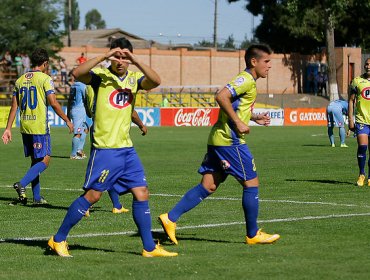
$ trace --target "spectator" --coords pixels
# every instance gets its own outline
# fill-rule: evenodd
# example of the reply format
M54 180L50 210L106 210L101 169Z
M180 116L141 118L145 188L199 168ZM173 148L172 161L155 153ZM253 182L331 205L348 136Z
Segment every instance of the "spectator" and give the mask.
M327 96L327 90L326 85L328 80L327 73L323 72L320 72L318 76L318 91L319 95L323 96ZM323 95L323 91L325 91L325 95Z
M16 67L18 77L19 75L20 77L23 73L23 71L22 58L20 52L19 54L18 52L14 59L14 64Z
M25 53L22 57L22 61L23 69L24 73L26 73L30 71L31 70L31 66L30 59L27 53Z
M81 53L81 56L76 59L77 64L79 65L87 61L87 59L84 54L85 53Z

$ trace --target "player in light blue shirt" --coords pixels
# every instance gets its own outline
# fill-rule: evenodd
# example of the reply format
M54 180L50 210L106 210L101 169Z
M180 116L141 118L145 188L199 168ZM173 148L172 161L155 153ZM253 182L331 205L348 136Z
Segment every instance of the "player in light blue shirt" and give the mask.
M69 159L77 159L77 160L86 158L83 148L85 143L86 135L88 130L88 126L86 122L86 112L84 104L86 97L86 85L74 79L74 78L71 74L71 80L72 84L70 89L70 93L68 101L67 112L68 117L71 119L74 125L74 135L72 139L72 151Z
M340 146L345 148L348 147L345 143L346 134L345 127L344 115L348 116L348 103L346 100L342 100L338 99L331 102L329 104L326 111L327 115L328 129L328 134L331 146L331 147L335 147L334 132L333 133L334 127L339 127Z

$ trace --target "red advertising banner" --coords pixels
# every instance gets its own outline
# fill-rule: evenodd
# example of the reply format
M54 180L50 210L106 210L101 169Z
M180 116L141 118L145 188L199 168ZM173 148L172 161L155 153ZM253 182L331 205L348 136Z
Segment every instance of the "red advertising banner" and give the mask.
M287 108L285 109L284 110L284 125L289 126L327 126L326 108Z
M161 126L210 126L214 125L217 121L218 116L219 108L161 108L160 111Z

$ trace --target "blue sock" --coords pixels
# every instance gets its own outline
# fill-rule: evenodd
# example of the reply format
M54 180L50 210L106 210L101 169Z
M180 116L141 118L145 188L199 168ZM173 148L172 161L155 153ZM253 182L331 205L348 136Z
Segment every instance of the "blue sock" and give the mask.
M81 133L80 140L78 146L78 151L83 151L84 146L86 137L86 133L84 131Z
M154 250L155 249L155 245L152 234L151 229L152 224L151 221L151 216L150 212L149 203L148 201L136 201L134 200L132 205L133 211L133 218L136 224L139 231L139 233L141 237L144 249L149 252Z
M257 220L259 207L258 188L259 187L248 187L243 190L242 204L245 216L246 224L247 236L250 238L255 236L258 230Z
M119 195L115 190L113 187L112 189L108 190L108 193L111 200L114 208L121 209L122 207L122 205L119 200Z
M54 241L57 242L65 241L69 232L72 228L75 225L83 218L86 212L89 208L91 205L89 201L88 201L85 197L81 196L75 200L70 206L64 219L57 233L54 237Z
M78 150L80 139L79 137L75 136L72 139L72 149L71 156L76 156L76 154Z
M30 167L25 176L21 179L20 184L24 187L25 187L30 183L37 177L39 176L39 174L43 172L47 167L45 163L43 162L39 162Z
M195 207L206 198L211 194L204 188L202 184L198 184L198 185L188 191L182 198L168 214L169 218L172 222L176 222L180 217L183 214L187 212Z
M339 129L339 133L340 139L341 144L345 144L345 140L346 136L345 128L344 127L340 127Z
M37 176L31 183L33 195L33 200L36 201L40 201L41 199L40 189L39 176Z
M366 157L367 145L359 145L357 151L358 166L359 168L360 174L365 174L365 169Z
M328 127L328 134L330 142L330 144L335 144L334 134L333 131L333 127Z

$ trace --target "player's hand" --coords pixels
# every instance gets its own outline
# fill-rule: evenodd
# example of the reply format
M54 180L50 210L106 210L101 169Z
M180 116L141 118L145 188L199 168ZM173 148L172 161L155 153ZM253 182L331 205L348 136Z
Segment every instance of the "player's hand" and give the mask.
M69 130L69 134L73 133L74 131L74 126L72 122L69 121L65 124L68 126Z
M271 120L270 116L268 112L263 112L265 113L258 114L255 121L257 124L266 126L270 125L271 121Z
M10 130L6 129L3 134L2 137L3 143L6 144L7 144L12 141L12 134Z
M238 133L243 136L246 134L249 134L250 130L250 129L244 122L240 121L236 122L235 121L235 126Z
M141 127L139 127L142 132L142 136L145 136L147 134L147 130L148 131L146 126L144 125Z

